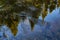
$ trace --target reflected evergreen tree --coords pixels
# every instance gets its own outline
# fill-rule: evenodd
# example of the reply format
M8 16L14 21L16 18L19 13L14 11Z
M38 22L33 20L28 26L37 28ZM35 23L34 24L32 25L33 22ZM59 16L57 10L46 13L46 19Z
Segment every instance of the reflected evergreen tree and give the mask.
M0 0L0 25L2 25L2 24L6 24L11 30L13 34L16 35L17 32L17 26L19 22L22 19L23 21L26 17L31 17L31 18L29 18L29 20L31 24L31 29L33 29L34 28L34 26L36 23L39 16L42 15L42 17L44 22L44 19L47 16L47 13L48 13L47 10L49 8L51 13L54 10L57 4L57 7L60 7L60 1L59 0ZM20 12L26 12L25 15ZM33 6L34 10L33 9L31 9ZM21 16L21 14L23 15ZM31 8L30 7L31 7Z

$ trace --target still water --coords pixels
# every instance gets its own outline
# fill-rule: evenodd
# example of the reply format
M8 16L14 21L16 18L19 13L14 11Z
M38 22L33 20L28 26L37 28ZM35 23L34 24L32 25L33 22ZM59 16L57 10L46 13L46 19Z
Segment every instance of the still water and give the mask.
M24 21L20 21L17 28L18 30L18 31L15 37L14 36L9 28L5 25L3 25L0 29L0 40L60 40L60 11L59 13L60 7L59 9L55 9L52 13L53 14L48 14L46 17L44 22L46 23L44 24L42 24L41 21L42 20L40 15L38 22L34 25L34 27L33 31L31 31L31 27L28 19L27 19L23 22Z

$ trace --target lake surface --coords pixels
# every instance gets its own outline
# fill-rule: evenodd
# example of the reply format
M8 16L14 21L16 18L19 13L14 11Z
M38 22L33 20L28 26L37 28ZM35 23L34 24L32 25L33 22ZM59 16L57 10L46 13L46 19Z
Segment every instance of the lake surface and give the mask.
M38 21L37 24L34 25L34 29L35 30L31 31L31 27L28 19L27 19L23 22L21 21L18 25L17 30L18 28L18 32L16 36L14 37L12 33L11 34L11 30L5 25L1 27L3 28L0 28L1 29L0 32L0 40L60 40L60 8L56 9L51 13L53 14L48 14L45 19L45 24L42 24L41 21ZM41 20L43 19L40 19L40 16L39 19Z

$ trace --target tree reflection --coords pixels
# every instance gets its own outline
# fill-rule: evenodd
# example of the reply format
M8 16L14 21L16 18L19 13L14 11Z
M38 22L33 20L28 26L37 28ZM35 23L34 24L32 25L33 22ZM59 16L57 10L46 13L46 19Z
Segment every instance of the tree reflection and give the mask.
M0 0L0 26L3 25L7 25L11 30L14 35L16 35L17 31L17 26L20 20L21 20L22 18L23 22L26 17L30 17L29 20L31 24L31 29L33 29L35 24L36 24L39 16L42 15L43 20L44 22L44 18L47 16L48 12L47 11L49 10L47 10L49 7L51 13L56 7L56 4L58 8L60 5L60 1L58 0ZM25 12L26 13L21 13L21 12ZM32 8L33 8L33 9L32 10Z

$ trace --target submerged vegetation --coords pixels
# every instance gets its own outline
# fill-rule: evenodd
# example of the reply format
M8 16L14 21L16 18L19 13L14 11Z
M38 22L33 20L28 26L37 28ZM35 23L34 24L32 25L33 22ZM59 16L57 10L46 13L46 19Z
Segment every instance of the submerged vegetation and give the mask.
M36 24L39 16L42 15L42 17L44 22L44 19L47 15L48 14L48 10L46 9L50 9L50 13L51 12L57 7L60 7L60 1L58 0L0 0L0 26L5 25L7 25L11 30L14 35L16 35L17 31L17 27L20 20L21 20L25 21L23 20L27 18L25 17L28 17L31 25L31 29L35 28L34 27L34 24ZM29 19L29 17L30 17L30 18Z

